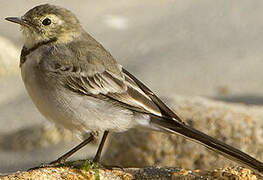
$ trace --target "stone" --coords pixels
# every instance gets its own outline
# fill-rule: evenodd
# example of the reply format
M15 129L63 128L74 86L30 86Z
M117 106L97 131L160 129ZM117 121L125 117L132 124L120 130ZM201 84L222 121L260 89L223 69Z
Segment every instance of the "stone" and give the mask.
M136 168L130 168L122 169L116 168L110 169L105 169L101 168L97 169L82 169L70 167L58 167L54 168L43 168L30 171L18 172L0 177L0 180L5 180L36 179L46 179L53 180L58 179L77 180L75 179L82 180L86 179L93 180L98 180L96 179L105 180L110 180L114 179L125 180L137 179L139 180L144 179L148 179L155 180L153 179L171 180L169 179L176 180L185 180L208 179L222 179L226 180L241 179L248 179L253 180L262 179L261 175L253 173L251 170L240 167L236 167L220 169L216 169L212 171L192 170L188 170L180 168L166 167L158 167Z
M64 129L53 126L41 125L34 125L36 126L32 126L21 129L17 131L8 133L6 134L2 134L0 137L0 145L1 149L8 151L31 151L38 148L43 148L63 142L65 143L73 141L75 139L71 132Z

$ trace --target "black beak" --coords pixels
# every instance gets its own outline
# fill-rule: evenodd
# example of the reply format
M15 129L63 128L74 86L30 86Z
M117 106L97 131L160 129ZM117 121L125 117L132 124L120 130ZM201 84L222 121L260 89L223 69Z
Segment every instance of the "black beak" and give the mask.
M15 23L26 26L29 26L29 23L26 21L19 17L8 17L6 18L5 19L5 20Z

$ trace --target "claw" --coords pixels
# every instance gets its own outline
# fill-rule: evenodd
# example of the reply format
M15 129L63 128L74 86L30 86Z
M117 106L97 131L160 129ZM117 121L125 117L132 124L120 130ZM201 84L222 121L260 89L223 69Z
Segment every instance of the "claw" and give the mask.
M63 160L58 159L56 160L51 162L47 164L42 163L41 165L28 169L27 171L36 170L37 169L51 167L56 167L61 166L65 164L65 161Z

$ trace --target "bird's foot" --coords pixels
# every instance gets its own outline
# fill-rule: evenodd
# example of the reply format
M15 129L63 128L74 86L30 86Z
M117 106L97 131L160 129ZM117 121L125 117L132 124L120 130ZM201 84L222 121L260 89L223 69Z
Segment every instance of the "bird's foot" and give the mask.
M115 169L119 169L124 170L124 168L120 166L114 165L108 165L100 163L94 160L93 159L93 163L96 163L98 166L100 168L112 170Z
M42 168L53 167L57 167L62 166L66 164L64 159L58 159L49 163L44 163L38 166L28 169L28 171L34 170Z

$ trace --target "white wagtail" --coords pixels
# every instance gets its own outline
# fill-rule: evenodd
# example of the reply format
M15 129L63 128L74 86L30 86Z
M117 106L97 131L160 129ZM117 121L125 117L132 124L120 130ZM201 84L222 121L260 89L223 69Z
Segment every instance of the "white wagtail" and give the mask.
M257 160L245 153L237 149L211 137L185 124L180 117L171 110L148 88L120 65L116 61L109 52L83 29L75 15L66 9L52 5L46 4L37 6L30 10L23 17L9 17L5 20L20 24L25 39L25 43L21 52L20 63L22 78L29 95L38 109L47 119L65 127L73 131L83 133L91 132L89 137L80 144L56 160L49 164L54 165L64 163L67 158L84 146L93 140L98 132L104 132L102 139L97 151L94 161L99 162L102 149L107 136L109 132L122 132L132 128L146 128L163 132L181 135L189 139L199 143L231 159L241 163L260 172L263 172L263 163Z

